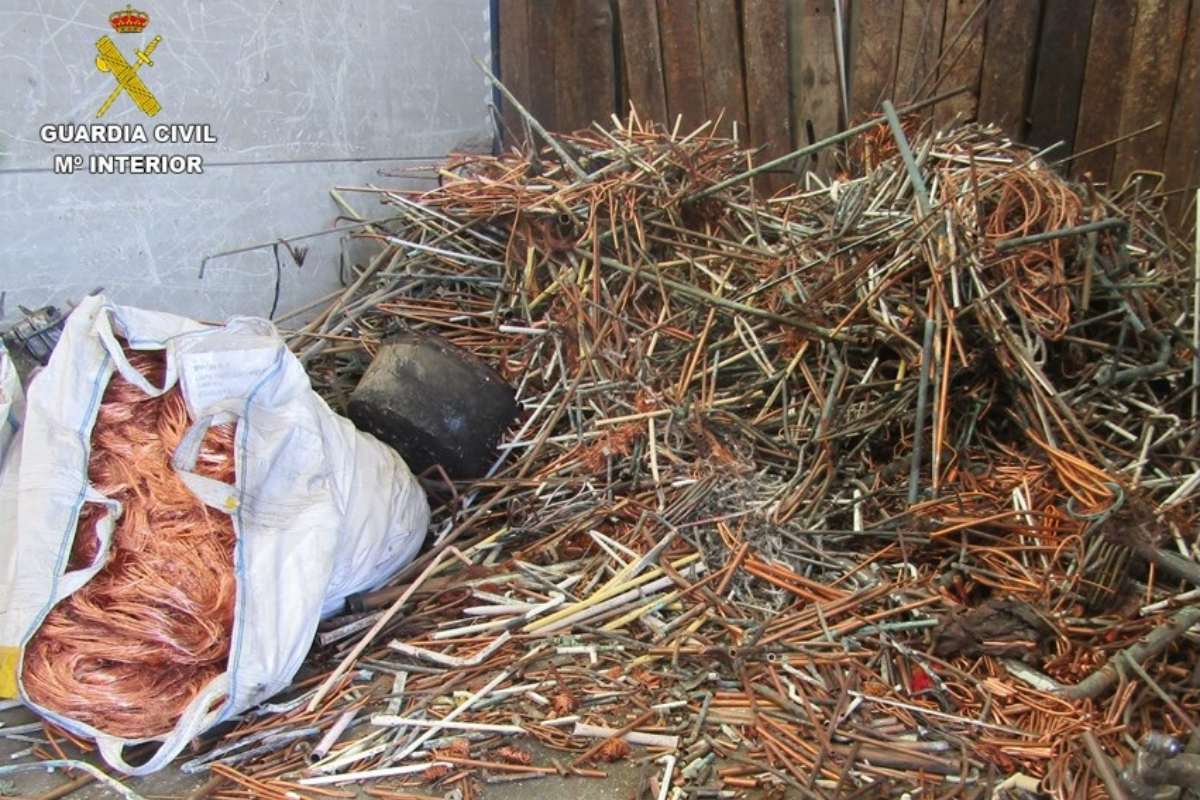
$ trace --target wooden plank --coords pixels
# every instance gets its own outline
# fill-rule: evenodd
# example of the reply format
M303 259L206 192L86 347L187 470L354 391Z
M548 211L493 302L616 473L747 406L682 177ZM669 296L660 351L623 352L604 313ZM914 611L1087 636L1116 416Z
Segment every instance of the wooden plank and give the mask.
M657 0L664 69L669 126L673 126L677 117L683 115L682 131L690 131L707 119L708 115L704 91L704 75L699 27L699 14L696 0Z
M1028 142L1042 149L1062 140L1066 147L1054 152L1055 157L1062 157L1072 152L1087 58L1087 52L1094 0L1045 0L1040 37L1036 75L1029 110L1029 127L1025 137Z
M746 110L742 53L736 0L701 0L698 5L701 48L704 77L704 91L707 113L714 120L722 114L722 124L717 132L723 135L730 135L735 121L740 135L744 137L746 129Z
M554 5L553 14L555 78L554 107L555 131L568 132L576 130L582 117L583 97L579 83L582 71L580 51L586 45L576 40L576 18L580 3L575 0L559 0Z
M1036 51L1032 44L1036 39L1040 10L1040 0L994 0L989 8L981 80L978 113L980 121L997 124L1005 134L1016 139L1023 138Z
M1162 170L1166 176L1164 190L1176 193L1169 198L1167 211L1170 219L1186 230L1188 226L1182 216L1186 207L1192 202L1194 191L1177 191L1192 187L1200 180L1200 0L1192 0L1182 61L1177 78L1174 101Z
M918 89L925 92L936 82L933 74L940 51L946 8L946 0L904 0L897 63L895 97L898 104L907 103L917 98Z
M606 121L615 109L616 91L613 46L613 23L611 7L607 0L560 0L555 6L555 120L558 131L571 131L586 127L596 120Z
M794 0L788 4L791 18L789 25L793 35L790 43L793 144L798 147L830 136L840 130L841 114L841 94L837 68L835 0ZM830 175L833 168L834 149L828 147L814 163L796 164L798 171L809 169L824 176Z
M498 74L502 82L524 105L529 101L531 86L529 9L528 0L499 0L497 9L500 61ZM525 131L522 119L509 102L501 101L504 142L506 146L519 145L525 140Z
M1120 127L1120 109L1123 99L1137 8L1131 0L1095 0L1090 30L1088 49L1074 144L1075 153L1089 150L1117 138ZM1072 169L1074 176L1090 174L1092 181L1106 184L1111 177L1115 148L1108 147L1081 156L1074 161Z
M850 117L856 120L878 110L882 100L893 98L903 6L896 0L854 0L851 10L850 77Z
M939 73L936 93L964 86L970 86L972 90L938 103L934 110L935 125L940 129L945 129L957 118L964 122L974 120L977 113L980 76L982 66L987 15L985 8L979 8L988 0L947 0L946 6L942 49L945 54Z
M663 124L667 124L667 108L657 6L656 0L620 0L619 15L624 71L628 98L643 121L652 120ZM621 109L620 114L625 114L628 109Z
M760 163L788 152L791 145L788 94L789 90L788 67L787 12L784 0L744 0L742 8L749 134L751 145L765 147L757 158ZM789 182L783 175L768 175L755 184L763 191L772 192Z
M582 117L577 127L583 127L596 120L608 126L612 114L616 111L617 86L616 55L614 48L614 20L612 4L607 0L574 0L577 4L575 35L580 54L581 74L578 81L582 88L583 100L581 105Z
M529 56L531 83L527 108L547 130L557 130L558 126L555 113L556 105L555 25L556 21L556 0L529 0L530 51Z
M1113 170L1113 185L1120 185L1133 170L1161 170L1169 130L1170 116L1188 17L1188 3L1177 0L1138 0L1137 20L1134 28L1127 84L1120 112L1120 130L1123 135L1158 121L1164 123L1159 128L1116 145Z

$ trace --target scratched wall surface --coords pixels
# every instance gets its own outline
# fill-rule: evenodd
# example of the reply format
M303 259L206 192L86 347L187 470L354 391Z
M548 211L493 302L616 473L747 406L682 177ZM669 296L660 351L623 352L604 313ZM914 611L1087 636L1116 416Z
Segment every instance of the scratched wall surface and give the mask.
M277 263L270 248L211 260L202 281L198 276L202 258L216 253L336 226L340 210L329 195L333 187L427 187L420 170L453 149L484 150L490 148L489 91L472 58L490 58L489 0L360 0L354 4L321 0L152 0L133 4L152 18L141 34L117 34L107 19L128 0L4 0L0 10L0 214L0 286L9 320L19 304L31 307L75 299L101 285L116 301L216 320L235 314L266 315L272 304ZM44 144L38 136L42 125L96 122L95 114L117 83L95 67L96 39L107 33L129 61L157 35L163 38L139 74L163 107L149 119L121 94L101 122L144 124L206 123L218 140L213 144ZM205 159L202 176L54 174L54 154L197 153ZM299 268L284 251L280 311L298 307L337 288L340 233L304 241L310 250ZM342 194L366 218L383 213L371 194Z

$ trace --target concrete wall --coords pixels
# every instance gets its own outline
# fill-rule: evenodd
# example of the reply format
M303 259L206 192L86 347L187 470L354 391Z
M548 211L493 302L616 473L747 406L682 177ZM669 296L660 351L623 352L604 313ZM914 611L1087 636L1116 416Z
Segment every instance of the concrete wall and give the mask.
M216 320L232 314L266 315L271 306L276 266L269 248L209 261L203 281L197 275L206 255L335 226L339 212L328 191L335 186L430 186L388 175L430 164L452 149L489 149L488 87L471 57L490 59L489 0L139 0L133 7L150 13L150 25L140 34L116 34L107 18L127 0L5 0L0 11L0 244L0 291L6 292L6 318L12 319L16 305L60 303L102 285L116 301ZM104 144L48 145L39 138L42 125L99 122L140 124L149 135L158 124L209 124L216 144ZM52 172L54 154L195 153L204 158L202 175L106 175ZM117 82L96 68L97 40L106 33L129 61L157 35L163 38L139 74L163 108L150 119L123 93L101 121L94 116ZM299 269L284 252L281 313L337 288L339 233L305 241L310 251ZM383 213L371 195L344 194L365 217Z

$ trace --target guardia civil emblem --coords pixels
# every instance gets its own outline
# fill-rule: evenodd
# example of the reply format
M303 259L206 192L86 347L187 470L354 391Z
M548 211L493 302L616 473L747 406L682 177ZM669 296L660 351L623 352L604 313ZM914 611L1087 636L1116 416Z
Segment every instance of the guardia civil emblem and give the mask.
M127 60L113 40L106 33L96 43L96 66L102 72L111 73L116 85L97 112L97 118L103 117L122 94L127 95L138 108L149 117L155 116L161 109L161 105L139 75L141 66L154 66L150 56L161 41L161 36L155 36L143 49L135 48L133 58ZM111 26L117 34L137 34L143 32L150 22L149 13L128 6L123 10L114 12L108 17Z

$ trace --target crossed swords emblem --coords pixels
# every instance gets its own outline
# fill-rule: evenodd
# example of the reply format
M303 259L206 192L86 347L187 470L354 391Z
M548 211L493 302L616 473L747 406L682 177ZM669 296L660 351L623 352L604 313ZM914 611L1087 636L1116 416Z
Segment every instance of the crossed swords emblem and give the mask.
M110 38L105 34L96 43L97 52L96 65L101 72L111 72L117 84L98 111L97 118L102 117L123 92L128 94L132 101L148 116L153 117L161 110L161 105L139 76L138 71L142 65L153 66L153 62L150 57L161 40L161 36L155 36L144 49L135 49L135 59L131 65Z

